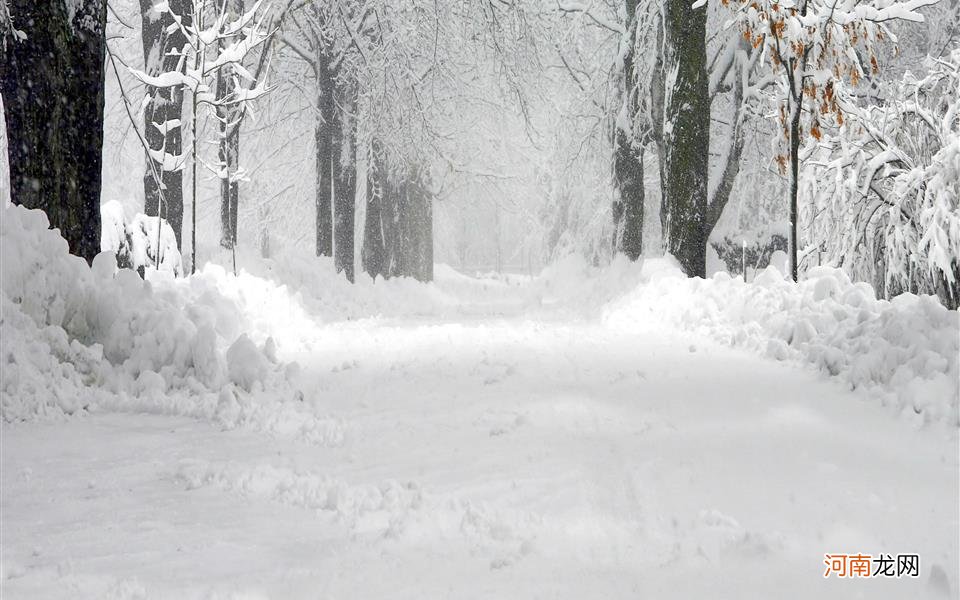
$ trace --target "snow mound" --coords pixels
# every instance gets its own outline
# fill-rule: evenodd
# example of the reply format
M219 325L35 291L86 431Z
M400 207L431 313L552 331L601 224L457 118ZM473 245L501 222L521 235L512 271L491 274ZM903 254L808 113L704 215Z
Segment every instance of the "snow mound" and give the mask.
M92 266L68 253L66 243L41 211L6 204L0 219L0 253L3 257L0 291L3 315L0 325L2 420L10 422L104 410L159 412L212 420L228 428L244 426L299 435L311 442L334 444L343 442L342 426L316 416L304 406L303 393L295 389L296 367L279 361L277 345L267 334L281 323L289 323L303 316L286 290L253 277L240 281L212 265L193 278L175 279L165 271L147 271L145 281L133 270L117 268L113 252L99 253ZM284 321L264 323L248 316L250 295L275 310L263 311Z
M480 279L464 275L445 265L435 265L435 281L424 283L410 277L372 278L366 273L358 270L355 283L348 282L342 273L337 273L331 257L319 257L307 249L277 246L272 258L263 258L242 245L237 248L238 281L245 287L250 287L249 279L274 282L288 292L300 310L309 313L312 321L326 324L346 320L433 316L459 317L472 313L478 305L491 312L497 312L499 306L505 311L523 301L520 281L515 279L504 280ZM220 268L217 263L228 264L232 261L225 253L205 265L203 270ZM225 252L218 249L212 252Z
M812 268L798 284L788 280L774 267L767 267L749 285L722 272L708 279L687 278L667 260L655 260L634 268L630 275L641 282L619 297L613 296L604 308L603 318L610 327L641 329L663 326L704 334L723 344L750 349L777 360L791 359L811 363L830 375L839 377L854 389L865 389L883 403L926 422L958 423L958 401L960 389L960 314L945 308L935 297L903 294L889 301L877 298L869 283L853 282L842 270L825 267Z

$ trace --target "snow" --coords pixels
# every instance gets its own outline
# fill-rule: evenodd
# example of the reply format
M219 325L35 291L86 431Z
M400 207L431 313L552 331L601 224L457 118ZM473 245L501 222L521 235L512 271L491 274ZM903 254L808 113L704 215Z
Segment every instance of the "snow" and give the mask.
M957 424L960 393L960 323L957 312L945 309L934 297L902 294L891 301L877 299L869 283L851 281L844 271L826 267L812 267L798 285L788 281L776 267L769 267L749 285L722 272L707 280L685 278L676 270L651 260L640 275L642 284L607 307L605 318L612 327L646 330L654 322L704 334L723 344L742 347L779 360L788 358L809 363L847 383L853 389L865 388L874 400L921 420Z
M91 268L71 255L41 213L7 205L0 217L2 382L3 561L0 588L4 598L148 598L699 597L950 598L958 590L957 315L932 298L904 295L888 303L834 269L818 269L797 285L770 268L749 284L720 275L707 280L685 279L670 258L596 268L574 258L555 264L538 277L504 276L468 277L440 264L431 285L400 279L345 283L326 260L284 250L268 261L240 251L238 276L210 263L188 279L147 269L145 281L102 253ZM824 552L920 553L921 578L842 580L822 577Z
M286 401L301 395L290 382L297 370L288 364L274 364L266 356L257 364L246 347L233 362L227 349L242 337L242 331L255 329L240 308L244 297L230 298L219 291L217 283L228 278L222 268L212 266L190 280L174 279L165 271L146 270L147 281L128 268L117 271L112 253L101 253L89 269L83 260L67 254L66 242L49 225L43 212L5 205L0 222L0 251L5 259L2 272L3 312L3 350L2 421L11 422L86 412L127 410L210 418L216 413L220 390L234 386L227 378L240 367L256 365L256 371L236 378L248 386L240 400L243 410L230 426L248 425L259 429L288 428L297 424L309 435L324 419L314 415L298 415L300 409ZM253 387L253 381L271 380L270 393ZM283 291L274 288L278 309L285 298ZM304 313L288 310L283 315L295 319ZM264 409L265 402L273 403L272 412Z
M125 215L122 205L117 201L111 201L101 205L101 250L111 252L119 258L122 265L136 269L143 268L157 269L178 276L183 275L183 266L174 231L165 220L139 213L129 220ZM155 259L159 253L160 260Z
M269 373L269 361L264 351L259 350L246 334L241 334L228 350L226 354L227 366L229 377L232 382L249 392L255 384L263 382Z

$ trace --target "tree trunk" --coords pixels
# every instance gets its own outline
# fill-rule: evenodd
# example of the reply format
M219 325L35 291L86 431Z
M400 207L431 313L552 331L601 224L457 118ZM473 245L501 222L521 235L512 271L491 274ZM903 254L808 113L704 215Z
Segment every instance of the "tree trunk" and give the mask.
M361 255L362 268L373 278L386 276L386 268L385 246L382 219L381 203L383 199L385 174L383 160L382 147L378 140L374 140L371 144L370 160L368 170L366 192L366 209L363 244Z
M385 278L404 276L413 277L424 282L433 280L433 229L432 196L429 185L429 174L421 167L408 168L402 176L389 169L388 163L379 143L375 141L372 147L371 167L368 183L368 198L363 255L364 269L372 276L379 274Z
M638 110L634 56L636 29L636 0L626 0L627 23L628 31L622 69L622 110L626 112L624 121L631 124L625 130L621 122L614 125L614 183L617 196L614 202L613 211L615 231L614 251L625 255L632 261L638 260L642 252L642 239L644 219L644 204L643 157L642 140L637 137L633 124Z
M799 166L800 131L801 108L800 101L794 99L791 106L790 123L790 217L790 229L789 252L790 274L793 281L798 281L798 250L797 246L798 212L798 188Z
M743 95L743 79L747 74L743 70L747 67L738 60L734 66L734 77L732 103L734 107L732 122L731 140L728 147L722 172L711 196L707 212L705 235L708 241L713 230L719 221L728 202L740 170L741 158L744 146L744 113L745 105Z
M106 0L84 0L76 2L72 20L63 1L7 0L13 26L26 34L25 39L4 38L0 82L5 109L12 203L45 210L52 227L59 229L71 252L91 262L100 249L100 201L103 131Z
M645 195L643 177L643 149L635 147L628 133L618 128L616 132L616 146L614 160L615 183L617 195L613 208L615 231L614 250L628 257L631 261L635 261L642 255L642 237L644 221L644 199Z
M317 53L315 68L317 83L317 118L315 126L316 173L316 256L333 256L332 183L333 140L336 126L334 121L335 117L334 95L335 91L335 76L329 64L329 60L321 48Z
M185 90L181 87L158 88L147 86L147 100L144 112L144 138L150 150L146 155L146 167L144 177L145 215L160 216L167 220L175 234L178 247L182 249L183 196L182 155L182 110ZM183 72L186 67L182 53L187 40L180 29L176 27L169 11L159 15L152 10L158 0L140 0L142 23L142 36L145 72L154 76L164 72ZM188 27L192 22L192 0L170 0L169 7Z
M334 258L337 272L344 272L348 281L354 282L354 238L356 183L356 113L357 105L356 88L348 84L341 95L339 104L336 108L336 123L332 165L334 177Z
M666 84L671 91L665 107L662 150L664 155L664 173L666 180L663 185L668 212L666 217L664 234L669 252L677 258L685 272L690 276L705 277L707 230L705 221L707 202L707 187L709 168L709 123L710 108L705 48L706 8L692 9L689 0L668 0L666 7L666 39L668 51L665 61Z
M381 213L381 226L384 242L384 276L388 278L403 275L400 217L402 213L402 202L403 188L402 184L398 184L387 170L383 178L383 192L380 205ZM384 166L389 169L388 165Z
M433 277L432 214L432 196L429 190L429 178L427 173L421 166L410 170L405 189L403 208L400 218L403 234L403 275L410 276L424 282L431 281Z
M221 188L221 246L225 248L234 248L237 240L237 215L239 203L239 136L243 110L240 104L217 105L219 148L218 154ZM239 81L239 77L232 65L225 65L217 70L217 83L216 98L218 102L229 102L235 98ZM238 18L244 13L244 0L225 0L223 7L230 21ZM221 40L219 51L223 51L229 41Z

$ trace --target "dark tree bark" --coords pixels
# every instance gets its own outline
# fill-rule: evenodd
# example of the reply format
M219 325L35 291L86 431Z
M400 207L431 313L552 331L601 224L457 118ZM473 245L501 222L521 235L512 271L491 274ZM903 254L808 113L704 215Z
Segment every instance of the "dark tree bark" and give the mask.
M218 104L216 112L219 124L219 147L218 156L221 173L221 245L225 248L234 248L237 240L237 215L239 204L239 182L237 178L239 169L239 149L240 127L242 116L242 106L234 102L240 78L231 64L217 70L217 81L216 100L227 104ZM223 6L230 20L239 18L244 10L244 0L226 0ZM224 49L227 42L222 40L220 50Z
M424 167L392 168L387 153L377 139L371 142L370 161L367 178L367 206L362 253L363 269L373 277L413 277L421 281L431 281L433 277L433 199L428 171Z
M433 244L433 194L430 190L430 180L427 172L420 172L418 177L417 196L415 209L413 213L417 234L414 246L415 250L416 264L415 270L411 275L423 282L428 282L433 280L434 273L433 268L434 263Z
M361 255L362 269L373 278L386 276L386 263L384 233L383 229L381 204L383 200L385 185L385 174L383 151L382 147L378 140L371 142L370 162L367 175L366 198L366 212L364 226L364 234Z
M631 125L629 130L625 130L622 123L614 124L614 140L615 144L613 165L615 186L617 195L613 205L613 213L615 230L614 250L625 255L633 262L639 258L642 252L642 237L644 220L643 141ZM622 80L623 108L631 119L638 112L638 104L636 92L636 75L634 63L634 55L636 28L636 0L626 0L628 35L628 48L623 59Z
M627 132L617 128L616 135L616 145L614 159L614 178L618 196L614 202L613 211L615 230L614 250L628 257L631 261L635 261L641 256L643 247L642 238L644 218L643 148L635 146Z
M315 126L316 174L316 216L317 241L316 256L333 256L333 246L332 182L333 140L336 131L335 108L336 75L323 48L318 48L314 66L317 83L317 118Z
M689 0L669 0L666 4L665 35L667 55L664 59L664 73L675 73L669 101L665 103L661 150L663 156L664 200L668 209L663 222L667 250L677 258L685 272L690 276L705 277L707 233L706 216L709 163L709 143L710 107L705 47L706 8L692 9ZM665 78L666 85L671 85L670 78Z
M183 151L181 126L184 92L182 87L159 88L147 86L147 101L144 113L144 138L151 152L146 155L146 166L144 179L145 214L163 217L171 226L176 236L178 247L182 249L183 195L182 160L175 164L163 163L162 155L181 156ZM168 11L158 16L152 9L158 0L140 0L145 71L149 76L165 72L183 72L186 66L182 52L186 44L186 38L178 27L173 27L174 20ZM169 0L169 7L188 27L192 22L193 0Z
M344 272L350 282L354 282L354 241L356 178L356 112L357 106L356 87L349 83L343 84L338 104L335 108L335 126L333 146L332 167L334 178L334 259L337 272Z
M402 213L402 200L404 191L402 182L397 182L392 174L387 169L383 182L383 192L380 205L381 213L381 227L384 243L384 274L386 278L404 275L402 236L400 220ZM389 169L389 162L384 168Z
M401 275L412 277L425 282L433 279L432 216L432 196L429 190L429 176L423 168L415 167L410 169L401 194L401 210L399 214L400 234L400 265Z
M82 0L71 17L64 2L27 0L7 0L13 26L27 35L23 40L5 36L2 52L0 82L5 108L12 202L44 210L52 227L59 229L71 252L91 262L100 249L100 205L104 100L106 0Z
M798 224L798 189L799 167L800 131L801 107L799 100L795 100L791 109L790 122L790 199L789 213L790 219L789 256L790 275L793 281L798 281L798 238L797 234Z

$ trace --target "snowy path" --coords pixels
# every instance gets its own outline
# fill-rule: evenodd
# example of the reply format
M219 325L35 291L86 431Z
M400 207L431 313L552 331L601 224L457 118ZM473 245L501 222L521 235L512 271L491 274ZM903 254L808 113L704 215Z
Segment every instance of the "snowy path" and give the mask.
M658 598L911 597L940 590L943 570L956 591L958 467L956 431L917 430L819 375L674 333L625 334L586 320L567 322L518 314L488 317L481 305L472 320L354 321L328 325L301 357L312 412L329 418L317 435L271 435L248 430L222 431L213 424L157 415L112 414L3 428L3 598ZM924 574L920 580L823 580L824 552L919 553Z

